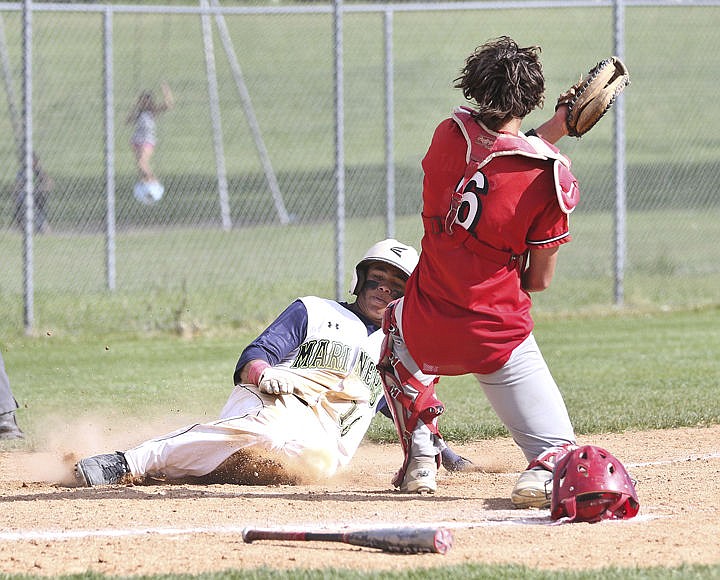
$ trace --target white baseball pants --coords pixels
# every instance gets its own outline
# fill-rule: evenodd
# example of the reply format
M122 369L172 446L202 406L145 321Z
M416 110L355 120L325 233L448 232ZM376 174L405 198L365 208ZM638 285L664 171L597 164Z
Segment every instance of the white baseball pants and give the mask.
M336 439L328 429L335 423L324 421L322 409L307 406L293 395L278 396L263 394L253 385L238 385L234 389L222 411L219 420L209 423L190 425L161 437L147 441L123 453L134 476L146 475L176 479L191 476L201 476L210 473L235 452L241 450L259 450L267 458L289 459L293 469L297 469L306 476L325 478L332 476L341 464L347 462L341 455Z

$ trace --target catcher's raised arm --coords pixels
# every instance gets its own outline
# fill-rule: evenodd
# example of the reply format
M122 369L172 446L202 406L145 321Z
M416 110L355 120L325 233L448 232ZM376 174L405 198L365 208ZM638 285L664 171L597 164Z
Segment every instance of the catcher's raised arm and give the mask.
M559 96L555 109L564 106L568 106L566 121L569 136L580 137L589 131L612 106L616 99L630 83L628 69L616 55L598 62L584 77Z

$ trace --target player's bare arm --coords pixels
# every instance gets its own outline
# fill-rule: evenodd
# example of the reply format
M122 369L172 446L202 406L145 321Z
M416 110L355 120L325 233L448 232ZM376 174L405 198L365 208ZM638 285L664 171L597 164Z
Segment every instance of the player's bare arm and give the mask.
M522 276L522 288L528 292L537 292L545 290L550 286L556 267L559 245L551 248L547 248L531 249L529 253L529 264Z
M568 107L564 105L558 107L553 116L547 121L535 129L535 133L547 141L554 144L563 137L569 135L566 120Z

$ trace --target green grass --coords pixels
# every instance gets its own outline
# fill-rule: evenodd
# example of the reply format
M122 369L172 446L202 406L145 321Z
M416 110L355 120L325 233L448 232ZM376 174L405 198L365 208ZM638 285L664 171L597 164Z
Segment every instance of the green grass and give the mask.
M615 314L580 317L539 317L535 333L549 365L563 393L578 434L710 425L720 423L720 394L716 388L720 369L716 354L720 351L720 336L714 331L720 323L720 307L662 313ZM30 435L28 445L35 445L44 438L43 428L46 416L107 415L109 424L117 417L133 417L147 425L154 418L183 417L212 418L219 412L232 386L232 376L239 353L258 331L247 329L189 340L165 334L109 334L98 337L46 335L40 338L17 337L0 343L16 397L21 405L20 418ZM442 377L437 390L448 411L441 419L442 431L450 441L468 441L507 435L472 377ZM394 441L394 429L388 420L378 415L369 432L370 441Z
M691 311L645 314L617 314L571 318L539 317L535 331L540 347L563 394L577 433L585 434L708 425L720 423L720 397L716 389L720 370L716 354L720 349L720 338L714 328L720 320L720 307L711 307ZM487 403L476 381L470 376L441 378L437 391L448 411L441 419L441 429L448 439L463 441L509 435ZM373 435L391 441L394 435L391 427L375 420Z

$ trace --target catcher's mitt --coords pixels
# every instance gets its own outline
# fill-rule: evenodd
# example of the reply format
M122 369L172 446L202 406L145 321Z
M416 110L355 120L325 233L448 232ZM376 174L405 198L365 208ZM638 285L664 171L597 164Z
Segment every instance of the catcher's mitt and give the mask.
M612 106L616 98L630 82L627 68L618 57L614 56L600 62L588 72L586 76L582 78L559 97L555 109L563 105L568 105L567 117L566 121L569 135L579 137L588 132Z

